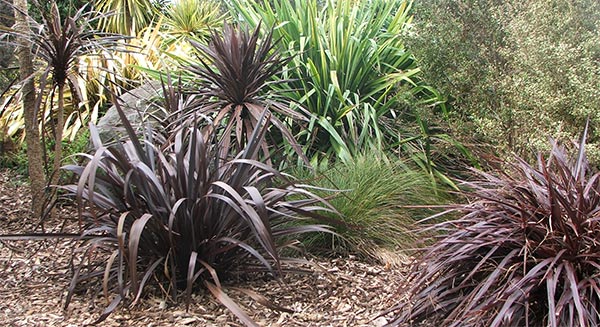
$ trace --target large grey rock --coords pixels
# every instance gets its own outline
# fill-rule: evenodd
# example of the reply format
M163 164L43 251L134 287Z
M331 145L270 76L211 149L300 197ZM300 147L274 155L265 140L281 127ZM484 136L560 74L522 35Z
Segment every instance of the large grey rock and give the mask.
M157 98L163 95L162 86L159 81L150 81L137 88L129 91L120 96L118 101L125 115L134 128L138 136L142 135L147 123L150 123L155 129L160 126L159 120L165 118L165 113L160 108L154 104ZM127 136L127 132L114 104L99 121L97 127L101 139L105 145L113 143Z

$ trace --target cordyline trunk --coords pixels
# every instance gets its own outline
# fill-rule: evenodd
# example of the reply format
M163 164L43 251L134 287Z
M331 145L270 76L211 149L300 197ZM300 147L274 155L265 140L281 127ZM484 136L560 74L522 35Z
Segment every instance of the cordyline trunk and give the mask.
M64 90L65 86L64 83L58 85L58 105L57 120L55 132L54 162L53 169L53 173L51 181L51 185L57 185L59 180L59 170L61 165L62 155L62 143L64 124Z
M42 216L44 200L44 191L46 183L43 166L43 159L39 128L38 115L35 105L36 99L33 76L33 63L30 45L25 38L19 38L16 53L18 58L20 70L19 71L21 80L23 80L22 93L22 98L24 113L24 120L26 132L26 139L28 163L28 168L32 198L32 211L34 219ZM28 5L27 0L13 0L15 21L14 29L25 35L29 34L29 27L27 23L27 19Z

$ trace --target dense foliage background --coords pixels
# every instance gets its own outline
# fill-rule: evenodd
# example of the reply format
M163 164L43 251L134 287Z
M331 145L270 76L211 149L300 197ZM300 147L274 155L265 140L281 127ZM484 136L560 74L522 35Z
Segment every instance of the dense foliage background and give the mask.
M407 287L410 304L425 303L433 295L444 305L397 313L396 323L437 318L450 325L469 315L471 325L518 323L537 317L555 326L564 322L594 325L600 318L596 283L599 238L594 231L600 210L597 170L600 158L600 1L496 0L267 0L114 0L39 2L18 0L0 7L3 45L0 55L0 164L31 175L34 219L52 212L58 200L76 206L83 236L80 253L100 255L104 261L78 260L67 303L82 285L92 285L109 300L101 321L121 303L137 303L149 284L156 283L170 301L189 300L199 284L248 325L254 324L221 287L222 280L259 271L273 277L280 275L290 250L306 249L325 255L357 255L364 260L390 264L390 254L396 258L417 257ZM461 293L460 301L453 304L445 295ZM102 139L106 129L114 128L113 139ZM542 236L529 240L531 227ZM512 284L528 287L522 295ZM496 298L482 298L493 288ZM509 311L514 320L498 318Z
M599 29L600 3L592 0L569 3L560 1L500 1L488 0L480 1L462 0L457 1L425 0L415 2L415 21L406 42L417 59L427 80L444 94L453 110L452 128L466 138L500 154L516 153L530 158L537 150L549 150L547 136L566 141L578 137L588 116L591 120L592 128L587 147L590 158L597 163L599 158L599 140L595 130L600 122L600 63Z

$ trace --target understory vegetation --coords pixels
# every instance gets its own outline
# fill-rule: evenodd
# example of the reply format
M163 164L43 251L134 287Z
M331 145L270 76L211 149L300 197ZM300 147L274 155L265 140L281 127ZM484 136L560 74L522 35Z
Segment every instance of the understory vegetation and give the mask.
M95 322L101 322L120 307L135 305L152 291L169 303L190 302L194 292L208 292L247 326L258 325L227 293L226 281L243 281L253 275L276 279L307 253L328 257L351 256L387 266L410 262L410 276L386 315L390 326L437 324L444 326L578 325L595 326L600 321L598 225L600 207L598 131L600 102L600 4L591 0L574 3L539 0L513 1L483 0L323 0L179 0L171 1L95 0L90 3L18 1L4 9L0 31L4 46L16 48L15 54L1 52L0 165L37 178L31 180L34 220L46 211L51 217L57 202L76 210L80 238L74 244L72 282L67 287L66 306L85 288L105 297L107 306ZM288 311L251 292L246 294L273 310ZM34 73L7 67L18 58L20 69L28 64ZM118 123L101 122L108 116L117 117Z
M338 211L334 214L344 223L332 226L337 234L308 234L304 236L305 245L313 251L341 254L355 254L367 259L380 261L384 263L394 259L389 257L389 253L396 253L402 258L411 255L419 238L417 234L413 233L415 223L436 212L432 207L450 200L445 189L437 188L430 182L429 177L425 172L416 169L401 159L382 152L372 151L357 155L350 162L338 162L328 169L315 174L307 171L295 173L318 189L317 193L325 196L333 190L340 192L328 202Z

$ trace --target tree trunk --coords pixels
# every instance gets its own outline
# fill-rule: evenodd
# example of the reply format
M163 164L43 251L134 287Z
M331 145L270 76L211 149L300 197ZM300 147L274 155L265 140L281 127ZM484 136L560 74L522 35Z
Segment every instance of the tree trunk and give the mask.
M46 183L43 165L43 155L40 137L38 111L35 105L36 99L33 75L33 64L30 43L26 39L21 37L18 41L18 46L16 50L16 54L19 62L19 71L22 82L22 100L25 126L28 163L28 168L32 198L32 210L33 218L39 218L43 215L44 193ZM28 4L26 0L13 0L15 21L14 29L20 33L27 35L31 34L27 21Z

